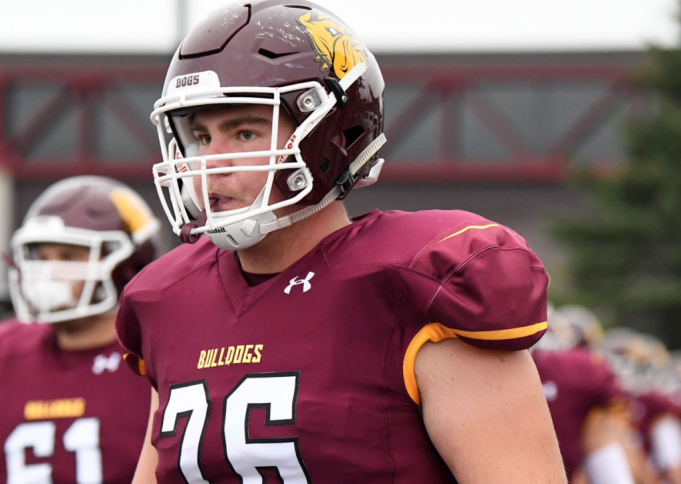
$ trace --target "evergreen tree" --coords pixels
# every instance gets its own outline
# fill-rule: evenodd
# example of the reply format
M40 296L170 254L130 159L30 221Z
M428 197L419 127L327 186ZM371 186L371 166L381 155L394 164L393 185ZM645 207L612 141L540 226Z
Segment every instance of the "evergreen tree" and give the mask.
M621 171L613 177L599 177L586 173L579 173L576 179L594 199L597 210L589 219L564 220L551 231L565 245L572 257L571 275L574 290L569 299L592 308L605 317L606 323L629 326L661 337L670 347L681 348L681 49L652 48L639 83L650 95L654 108L646 115L631 121L625 130L628 158Z

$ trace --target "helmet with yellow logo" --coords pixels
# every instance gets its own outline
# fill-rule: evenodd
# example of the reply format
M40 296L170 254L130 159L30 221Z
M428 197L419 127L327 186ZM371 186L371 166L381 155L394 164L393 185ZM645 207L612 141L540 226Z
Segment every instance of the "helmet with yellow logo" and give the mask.
M603 328L598 318L592 311L585 307L571 304L562 306L550 312L549 321L548 319L549 326L556 337L560 341L563 348L569 348L577 346L587 347L597 345L603 338Z
M124 184L107 178L91 176L81 176L63 180L51 186L32 204L21 226L11 238L14 266L9 271L9 283L12 300L18 318L23 322L54 323L107 313L117 308L119 293L139 270L154 259L156 254L154 238L160 224L141 197Z
M155 165L153 171L160 198L174 231L186 242L194 242L202 233L223 249L240 250L258 243L266 234L316 213L334 200L344 198L353 187L371 184L377 179L383 162L377 155L385 140L383 133L383 78L374 57L350 28L331 12L308 1L266 0L233 4L217 10L189 33L173 57L166 78L162 98L157 101L151 119L157 127L164 161ZM227 161L244 158L243 153L225 153L207 156L198 156L199 139L192 135L191 120L196 112L222 105L249 105L265 105L272 108L272 120L278 119L282 109L293 121L296 128L283 147L273 146L257 155L270 159L266 166L233 166ZM267 182L252 205L232 210L212 211L207 185L197 189L191 178L230 174L249 170L268 173ZM300 206L299 210L277 218L274 211L292 205ZM276 188L284 200L270 202L270 194ZM272 139L277 140L277 123L273 121ZM222 166L210 168L212 160L223 160ZM166 146L168 133L172 141Z
M670 355L662 341L650 335L641 333L630 328L618 327L608 331L598 347L599 351L606 359L626 390L634 394L643 393L654 388L664 375L670 362Z

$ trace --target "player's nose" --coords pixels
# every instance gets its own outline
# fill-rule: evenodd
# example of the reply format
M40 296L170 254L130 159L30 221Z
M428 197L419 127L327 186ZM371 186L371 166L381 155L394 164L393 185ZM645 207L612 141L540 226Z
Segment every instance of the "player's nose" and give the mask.
M229 158L235 151L230 149L228 145L216 143L212 143L205 154L210 156L210 158L206 159L206 168L209 169L214 168L229 167L234 165L234 158Z

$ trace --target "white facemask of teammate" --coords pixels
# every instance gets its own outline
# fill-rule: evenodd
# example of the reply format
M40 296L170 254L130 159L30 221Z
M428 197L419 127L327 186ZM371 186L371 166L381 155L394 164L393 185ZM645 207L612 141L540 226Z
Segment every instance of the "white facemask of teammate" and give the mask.
M96 231L64 226L62 221L56 217L46 218L35 217L16 232L12 239L15 266L8 270L10 292L17 316L21 322L54 323L108 313L117 307L118 294L111 275L117 264L129 257L135 250L129 235L122 231ZM36 247L42 243L80 246L88 250L88 261L67 260L39 260Z
M46 313L62 309L70 309L76 306L78 301L74 296L73 283L66 281L58 281L46 279L40 280L22 280L21 286L23 294L29 303L41 312Z

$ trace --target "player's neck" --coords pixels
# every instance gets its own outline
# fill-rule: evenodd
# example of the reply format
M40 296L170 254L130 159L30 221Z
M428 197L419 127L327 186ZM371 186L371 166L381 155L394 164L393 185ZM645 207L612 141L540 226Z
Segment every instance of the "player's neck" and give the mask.
M351 223L346 213L342 202L335 202L318 213L288 227L271 233L256 245L246 250L238 251L242 269L247 272L257 274L269 274L282 272L287 268L305 255L322 241L327 236Z
M70 351L91 349L105 346L112 343L116 340L115 323L116 314L114 313L58 323L56 325L56 333L57 343L60 348L64 350Z

